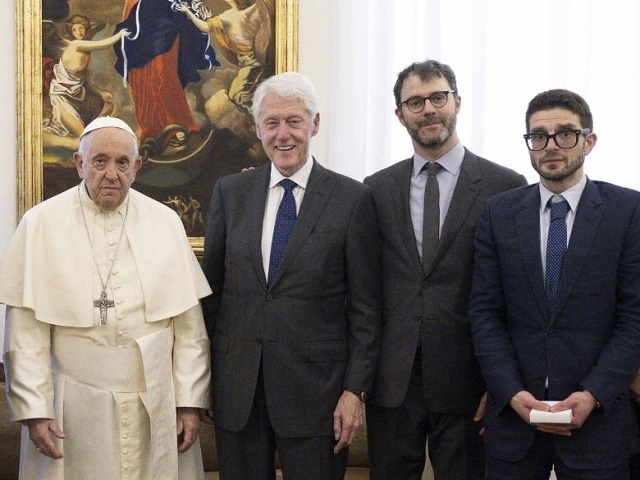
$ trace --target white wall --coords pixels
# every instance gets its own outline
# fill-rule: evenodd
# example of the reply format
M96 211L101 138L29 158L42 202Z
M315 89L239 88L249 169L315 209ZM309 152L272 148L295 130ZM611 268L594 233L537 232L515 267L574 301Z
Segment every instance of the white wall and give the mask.
M16 191L17 187L16 174L16 121L15 110L16 106L15 63L15 49L14 8L5 8L0 16L0 45L4 46L0 70L0 90L4 99L2 108L0 108L0 165L2 165L2 173L0 177L0 256L2 255L16 224ZM3 339L4 322L1 320L0 335L0 343ZM4 319L4 306L0 304L0 319ZM0 277L0 282L4 280Z

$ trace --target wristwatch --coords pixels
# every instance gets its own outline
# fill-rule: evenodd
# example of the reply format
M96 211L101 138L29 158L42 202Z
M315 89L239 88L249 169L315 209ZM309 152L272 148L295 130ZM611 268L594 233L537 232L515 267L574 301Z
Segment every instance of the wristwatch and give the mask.
M369 396L368 392L364 391L359 391L348 388L343 389L349 391L357 395L361 402L366 403L369 397Z

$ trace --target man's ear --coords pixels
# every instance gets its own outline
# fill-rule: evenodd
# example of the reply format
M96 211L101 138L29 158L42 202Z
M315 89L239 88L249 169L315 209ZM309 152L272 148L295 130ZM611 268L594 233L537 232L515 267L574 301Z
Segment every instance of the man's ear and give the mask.
M78 174L81 179L84 179L83 164L83 159L79 152L75 152L73 155L73 161L76 166Z
M315 136L318 132L319 130L320 118L320 114L321 113L317 112L313 120L313 128L311 136Z
M597 141L597 135L594 133L590 133L586 135L584 151L585 155L587 155L591 152L595 145Z

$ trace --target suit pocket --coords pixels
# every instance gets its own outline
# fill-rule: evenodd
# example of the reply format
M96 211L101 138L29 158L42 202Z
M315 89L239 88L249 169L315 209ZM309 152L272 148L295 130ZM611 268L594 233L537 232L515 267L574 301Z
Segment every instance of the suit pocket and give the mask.
M331 362L346 361L348 357L348 347L346 342L320 342L307 345L307 355L309 362Z

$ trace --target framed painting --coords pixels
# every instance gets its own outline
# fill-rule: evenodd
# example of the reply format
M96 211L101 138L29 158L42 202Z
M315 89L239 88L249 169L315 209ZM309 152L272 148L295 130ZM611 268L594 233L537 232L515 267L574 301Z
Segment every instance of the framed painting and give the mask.
M252 113L253 91L262 80L276 73L297 70L298 0L83 0L25 0L16 2L16 16L18 155L18 216L39 202L76 185L79 180L71 155L77 150L80 133L86 124L99 116L110 115L124 119L138 134L143 165L137 175L133 188L173 208L181 218L196 254L202 255L206 218L212 187L218 177L269 161L255 135Z

